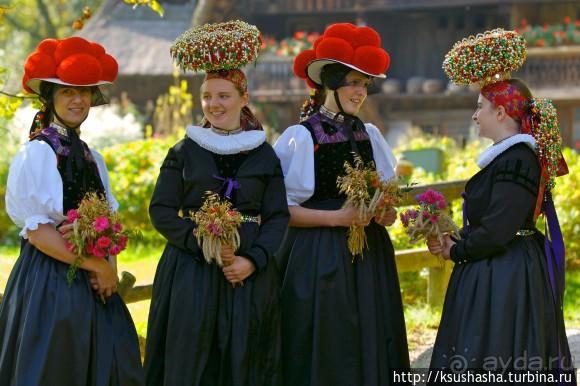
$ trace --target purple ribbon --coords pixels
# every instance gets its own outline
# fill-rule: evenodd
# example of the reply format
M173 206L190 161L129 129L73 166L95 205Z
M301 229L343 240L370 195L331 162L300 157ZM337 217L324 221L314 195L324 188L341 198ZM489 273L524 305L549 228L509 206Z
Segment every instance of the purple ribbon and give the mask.
M565 249L562 234L557 215L552 198L551 193L547 191L543 205L543 210L546 216L546 232L544 246L552 291L558 307L562 304L565 285Z
M543 206L543 211L546 217L545 232L545 239L544 246L547 262L550 281L553 296L558 310L561 310L565 285L565 248L559 222L550 191L546 191ZM559 359L557 366L558 369L562 365L561 361L563 357L558 339L557 345L558 345ZM556 336L560 336L557 332ZM557 383L562 385L562 382Z
M220 176L214 175L213 176L214 178L218 180L223 181L222 185L220 189L221 191L225 190L225 192L224 196L229 199L231 199L231 195L233 191L233 189L240 189L241 185L239 182L234 179L230 177L225 178Z

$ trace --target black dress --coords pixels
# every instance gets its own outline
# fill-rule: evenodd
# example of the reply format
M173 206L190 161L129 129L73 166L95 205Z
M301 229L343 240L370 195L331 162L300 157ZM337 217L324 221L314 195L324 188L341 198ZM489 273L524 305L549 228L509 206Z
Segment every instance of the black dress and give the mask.
M469 180L466 186L466 213L469 225L462 232L464 237L451 249L451 257L455 264L446 295L441 321L432 356L431 367L458 370L469 368L491 370L504 368L520 370L526 369L537 370L570 367L571 358L565 331L562 309L557 306L551 290L544 247L544 236L536 230L533 217L539 183L539 165L535 154L525 143L518 143L508 148Z
M45 254L23 238L20 255L10 275L0 310L0 385L21 386L44 386L48 385L77 386L139 386L144 384L144 376L141 364L137 335L130 315L120 296L115 293L103 304L96 296L92 288L86 271L79 269L71 286L67 284L68 265ZM49 143L57 155L59 172L62 176L64 213L77 207L86 192L105 193L94 161L87 146L82 144L85 154L84 166L81 170L75 162L67 163L71 144L67 137L60 135L52 127L44 130L36 139ZM68 172L72 173L72 179L68 179ZM67 172L67 164L73 168Z
M190 138L186 138L175 145L169 152L162 166L150 206L150 214L154 226L168 241L158 266L154 282L149 321L145 364L147 384L153 386L275 386L280 384L280 337L279 274L271 256L281 243L289 218L282 175L279 161L270 145L263 143L249 152L230 155L219 155L206 150ZM196 224L186 218L191 210L197 210L203 204L205 191L222 192L224 178L233 178L239 183L239 189L234 189L231 201L242 214L261 217L261 226L254 222L244 222L240 228L241 246L237 254L250 258L257 270L240 286L233 287L225 278L220 266L206 262L192 232Z
M409 360L402 303L393 247L386 229L373 221L365 229L369 245L363 252L365 258L353 257L347 247L347 227L329 227L289 228L288 235L277 257L285 269L282 291L283 372L285 385L318 386L382 386L391 384L391 370L409 368ZM341 208L346 197L338 193L336 178L344 174L344 160L353 161L352 148L345 126L318 113L305 122L314 142L315 189L312 197L300 205L310 209L333 210ZM364 126L349 137L356 140L358 151L365 163L373 160L373 150Z

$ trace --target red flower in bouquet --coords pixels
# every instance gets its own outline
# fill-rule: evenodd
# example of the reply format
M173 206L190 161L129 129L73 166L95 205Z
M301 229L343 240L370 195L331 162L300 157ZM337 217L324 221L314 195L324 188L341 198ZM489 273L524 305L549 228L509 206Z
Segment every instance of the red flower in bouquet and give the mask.
M447 202L445 198L440 192L430 189L425 192L414 197L418 203L418 207L405 211L400 214L400 219L412 243L414 243L420 240L435 237L442 241L444 234L452 234L455 238L460 238L458 228L453 221L449 212Z
M77 209L72 209L67 212L67 219L64 223L73 224L73 230L66 235L65 244L69 250L78 256L77 260L70 266L67 275L67 280L70 285L76 276L76 271L84 259L93 257L104 258L117 255L126 248L130 233L123 230L117 213L112 211L106 199L94 193L89 193L83 199Z

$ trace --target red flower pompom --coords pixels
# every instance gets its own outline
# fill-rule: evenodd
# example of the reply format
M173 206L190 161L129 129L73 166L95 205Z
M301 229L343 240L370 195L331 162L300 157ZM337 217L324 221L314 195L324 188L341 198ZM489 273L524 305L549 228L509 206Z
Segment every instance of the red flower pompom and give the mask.
M68 57L58 65L56 73L61 80L67 83L78 85L85 85L97 83L101 80L102 70L101 64L94 56L86 54L78 54L76 55L72 55Z
M368 46L381 47L381 38L379 34L373 29L365 26L357 28L354 34L353 40L354 44L353 43L354 48L362 46Z
M351 45L346 41L344 39L332 37L327 38L325 37L319 44L316 51L316 58L327 58L332 59L343 62L350 63L353 56L354 51Z
M319 44L323 39L323 36L318 36L320 37L316 38L313 44L313 48L312 48L315 52Z
M103 46L95 42L92 42L90 43L93 49L93 54L96 58L100 58L102 56L106 54L106 52Z
M30 79L31 78L52 78L56 76L56 64L52 56L42 52L35 51L26 60L24 68L26 76Z
M102 70L102 74L101 79L103 80L112 82L116 79L118 72L118 63L111 55L105 54L99 58L101 64Z
M61 63L68 57L72 55L81 54L93 55L94 51L92 46L90 42L82 38L78 37L69 37L71 38L64 39L60 41L54 53L54 56L56 63Z
M345 40L352 46L354 42L355 31L357 30L357 27L350 23L337 23L327 27L324 33L324 39L333 37L338 38Z
M306 69L307 65L313 60L317 58L314 50L305 50L295 57L293 67L293 71L295 75L303 79L307 79Z
M382 74L387 70L390 64L390 57L386 51L379 47L363 46L356 49L354 57L353 65L371 74Z
M44 40L40 42L36 50L36 51L45 53L46 54L53 56L56 49L59 43L60 42L56 39L44 39Z

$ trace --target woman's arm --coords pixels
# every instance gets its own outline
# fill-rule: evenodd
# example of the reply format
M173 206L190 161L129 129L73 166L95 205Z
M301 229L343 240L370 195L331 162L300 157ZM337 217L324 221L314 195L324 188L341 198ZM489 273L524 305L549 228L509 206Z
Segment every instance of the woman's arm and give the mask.
M189 221L179 216L179 212L183 204L184 192L183 170L184 166L184 161L180 153L180 146L184 145L183 141L170 149L162 165L150 203L149 210L151 221L156 230L160 233L172 244L181 249L191 252L195 252L199 251L196 238L192 233L195 225L192 221Z
M364 218L360 219L356 208L350 206L336 210L320 210L305 208L298 205L289 206L290 218L290 226L297 227L350 227L351 225L362 226L368 225L371 217Z
M28 230L28 239L31 244L47 255L57 260L68 264L72 264L77 260L78 256L68 250L61 234L50 224L39 224L37 230ZM116 272L106 259L92 257L83 259L79 267L82 269L95 273L99 286L99 293L106 296L110 296L114 292L118 282L118 278Z
M466 262L490 257L504 251L535 207L539 176L539 168L534 155L530 150L529 154L516 151L516 156L501 161L496 164L491 172L494 173L492 190L489 202L479 224L471 227L470 231L460 240L450 248L451 259L457 262Z

